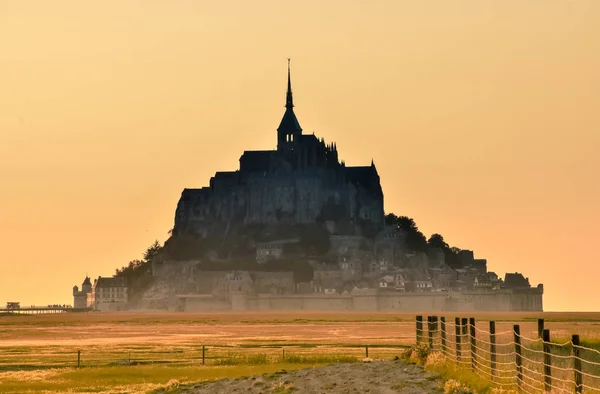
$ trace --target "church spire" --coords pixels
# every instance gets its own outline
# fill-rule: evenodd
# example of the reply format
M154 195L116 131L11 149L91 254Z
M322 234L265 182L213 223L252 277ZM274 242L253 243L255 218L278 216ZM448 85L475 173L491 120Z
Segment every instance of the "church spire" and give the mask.
M288 80L286 98L286 108L290 109L294 107L293 103L293 99L291 85L291 77L290 64L291 58L288 58Z
M278 131L278 149L281 147L286 146L288 142L297 142L302 133L302 129L294 113L293 106L294 108L292 95L291 82L290 60L288 57L288 78L286 98L286 109L277 131Z

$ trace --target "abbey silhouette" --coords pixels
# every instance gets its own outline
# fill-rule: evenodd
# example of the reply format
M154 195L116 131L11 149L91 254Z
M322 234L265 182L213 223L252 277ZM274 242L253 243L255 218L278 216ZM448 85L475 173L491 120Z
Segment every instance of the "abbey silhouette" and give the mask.
M194 234L201 237L225 235L234 224L299 224L326 223L331 233L343 234L372 233L382 229L384 224L383 194L378 173L373 161L369 166L350 167L338 159L338 151L335 143L328 143L312 134L302 134L302 129L294 111L289 59L285 112L277 130L277 150L245 151L240 158L239 171L217 172L211 179L208 187L184 189L177 207L173 235Z

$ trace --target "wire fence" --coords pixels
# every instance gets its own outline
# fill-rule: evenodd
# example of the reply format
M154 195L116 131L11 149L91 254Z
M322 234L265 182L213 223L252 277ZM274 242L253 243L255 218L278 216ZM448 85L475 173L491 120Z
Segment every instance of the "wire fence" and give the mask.
M476 321L472 319L429 316L425 322L422 316L417 316L416 323L404 321L396 323L398 334L393 337L361 339L357 337L346 338L338 343L323 343L324 338L310 340L303 343L293 343L289 337L278 340L272 337L244 338L243 343L227 344L199 344L200 337L186 343L129 343L114 345L103 344L82 346L73 345L65 346L56 343L45 346L11 347L0 346L0 371L16 371L54 368L95 367L130 365L166 365L183 366L257 364L279 362L320 363L340 362L363 358L390 359L400 354L402 350L416 343L428 343L436 351L461 368L472 371L496 387L533 394L544 393L600 393L600 341L583 343L578 334L566 339L564 330L554 330L555 339L551 337L551 331L545 328L543 318L537 321L537 330L529 323L514 324L506 321Z
M26 353L22 352L0 351L0 372L58 368L123 366L128 365L162 365L183 366L255 364L262 364L286 361L302 363L339 362L358 360L363 358L382 359L389 359L401 353L408 346L400 345L341 345L337 346L323 345L308 346L304 345L296 346L262 346L258 347L197 345L180 347L162 351L155 349L148 350L125 346L109 349L100 349L86 348L82 350L71 349L62 351L57 349L50 351L33 350Z
M199 342L206 340L200 333L197 338L183 341L174 333L172 340L145 342L128 342L117 344L106 343L90 344L63 344L56 342L38 346L2 346L0 341L0 371L19 371L58 368L81 368L138 365L193 366L214 365L255 364L282 362L312 363L353 361L364 358L379 359L391 359L415 343L416 339L413 321L402 321L393 324L399 329L393 338L386 337L360 338L359 333L345 333L340 337L327 331L327 337L320 333L318 338L307 338L299 326L297 335L286 333L285 339L274 337L267 332L262 336L251 336L244 338L231 338L213 343Z
M425 328L422 316L417 316L416 325L416 343L428 343L434 351L441 352L447 360L454 362L458 367L470 370L490 382L494 386L510 390L518 390L529 394L546 393L600 393L600 351L591 347L582 346L579 335L572 335L570 340L563 342L551 341L550 330L544 328L544 319L538 319L538 336L533 338L522 334L520 325L516 324L509 329L497 330L495 321L477 323L474 318L457 318L448 321L443 317L428 316Z

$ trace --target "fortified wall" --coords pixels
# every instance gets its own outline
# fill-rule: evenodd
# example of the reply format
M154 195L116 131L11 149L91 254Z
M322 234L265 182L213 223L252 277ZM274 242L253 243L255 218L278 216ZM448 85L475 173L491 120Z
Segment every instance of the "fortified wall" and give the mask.
M335 294L331 295L317 294L293 294L283 295L261 294L257 295L231 294L229 303L218 302L210 296L201 296L180 294L176 296L178 300L177 310L195 312L212 310L233 311L270 311L281 310L292 311L296 310L323 311L440 311L543 311L542 301L543 286L530 289L505 289L483 292L444 292L398 293L382 292L375 289L356 289L348 294Z

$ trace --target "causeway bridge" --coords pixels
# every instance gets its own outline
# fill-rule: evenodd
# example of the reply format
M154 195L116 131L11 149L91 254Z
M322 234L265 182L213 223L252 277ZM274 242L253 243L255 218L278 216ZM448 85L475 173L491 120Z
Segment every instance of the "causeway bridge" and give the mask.
M5 307L0 307L0 314L52 314L72 312L81 312L91 310L88 308L74 308L69 305L58 305L36 306L34 305L30 306L10 305L10 304Z

